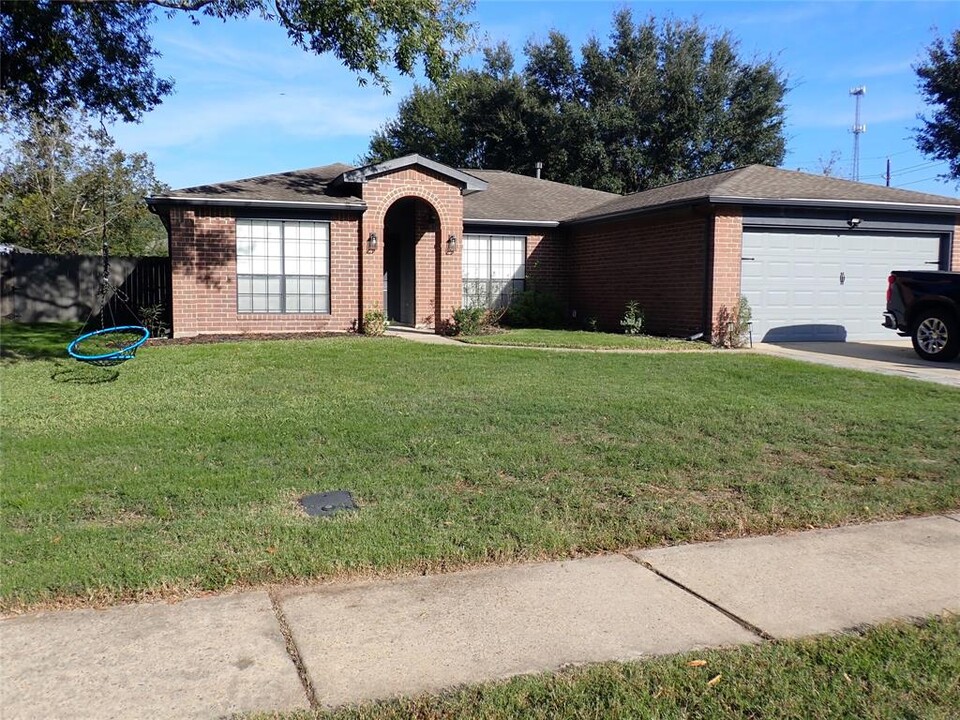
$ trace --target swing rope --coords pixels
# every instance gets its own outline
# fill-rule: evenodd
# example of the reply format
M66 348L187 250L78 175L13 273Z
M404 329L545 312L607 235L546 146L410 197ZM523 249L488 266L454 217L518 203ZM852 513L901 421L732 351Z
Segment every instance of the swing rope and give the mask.
M149 330L141 325L118 325L112 307L114 298L123 305L129 316L136 317L127 303L125 294L112 283L110 267L108 242L103 241L103 269L94 307L92 307L82 330L89 328L91 320L96 312L99 316L99 328L82 334L70 343L67 348L68 354L79 361L97 365L114 365L134 358L138 348L143 345L150 336ZM110 315L110 325L106 324L106 314Z
M89 328L91 319L98 305L99 328L80 335L68 345L67 351L70 356L85 363L97 365L114 365L134 358L137 350L150 336L149 330L141 325L117 325L112 306L114 299L122 303L130 317L137 318L127 303L127 296L112 283L107 229L108 223L105 150L106 127L101 115L101 232L103 268L95 301L80 333ZM106 324L105 312L110 314L110 326Z

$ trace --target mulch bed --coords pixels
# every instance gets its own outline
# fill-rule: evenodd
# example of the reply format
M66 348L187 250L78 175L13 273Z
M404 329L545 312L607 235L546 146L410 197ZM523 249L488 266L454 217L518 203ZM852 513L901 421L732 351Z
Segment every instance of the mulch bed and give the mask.
M171 338L157 338L151 337L145 345L152 346L183 345L225 343L232 343L250 341L293 340L316 339L338 337L343 337L355 334L344 332L311 332L281 333L249 333L227 334L203 334L189 337Z

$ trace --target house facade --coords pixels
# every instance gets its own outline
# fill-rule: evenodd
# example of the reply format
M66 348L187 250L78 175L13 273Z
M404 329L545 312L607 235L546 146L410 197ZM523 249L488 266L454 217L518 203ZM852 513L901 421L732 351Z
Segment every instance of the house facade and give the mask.
M960 200L827 178L753 165L624 197L502 171L455 169L416 155L362 167L334 165L173 191L147 199L168 230L173 278L173 330L176 337L207 333L338 332L357 328L366 312L382 308L393 322L441 330L457 306L505 304L518 291L532 287L552 294L563 302L572 322L594 318L601 328L617 329L627 301L639 301L652 334L711 337L721 311L746 296L753 307L756 340L868 339L889 337L879 324L889 270L921 267L960 270Z

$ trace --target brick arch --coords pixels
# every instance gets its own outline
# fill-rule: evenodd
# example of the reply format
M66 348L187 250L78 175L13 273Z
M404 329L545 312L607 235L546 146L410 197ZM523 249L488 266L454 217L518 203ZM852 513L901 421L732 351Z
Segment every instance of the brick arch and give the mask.
M383 304L383 247L371 253L366 249L367 239L372 232L384 239L386 213L399 199L414 198L428 204L436 214L438 222L435 231L435 242L421 248L417 255L417 325L431 325L439 331L461 300L462 287L460 250L450 254L446 253L444 239L450 234L463 235L463 201L460 187L441 175L422 168L408 168L370 180L363 185L363 196L368 208L361 218L358 253L361 271L360 306L361 314Z
M444 203L433 193L417 188L397 188L386 195L381 202L373 217L373 224L383 229L386 215L389 211L398 201L408 198L418 199L428 203L437 215L441 228L448 226L450 218L444 209Z

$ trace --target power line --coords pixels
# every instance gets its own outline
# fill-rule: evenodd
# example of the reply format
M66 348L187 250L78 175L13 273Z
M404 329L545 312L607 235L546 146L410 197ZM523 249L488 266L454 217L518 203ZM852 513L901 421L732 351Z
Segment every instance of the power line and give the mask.
M880 160L905 154L910 153L917 152L913 149L909 149L893 153L885 154L864 159L869 160Z
M933 176L926 178L918 180L914 180L906 183L901 183L896 187L905 187L911 185L929 181L937 179L942 176L936 175L938 176Z
M903 174L907 174L930 167L946 164L946 161L931 161L899 169L891 174L895 176Z

